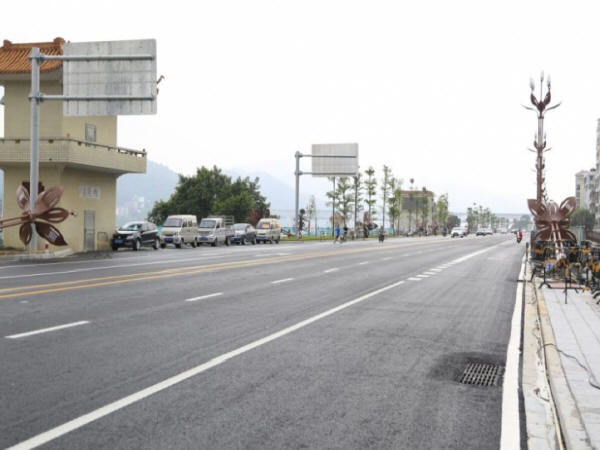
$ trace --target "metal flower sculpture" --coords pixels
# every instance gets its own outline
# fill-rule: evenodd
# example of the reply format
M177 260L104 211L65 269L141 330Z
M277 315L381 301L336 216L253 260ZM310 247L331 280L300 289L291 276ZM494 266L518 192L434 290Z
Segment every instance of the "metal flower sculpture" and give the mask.
M540 92L537 98L535 94L535 81L530 80L531 95L530 100L534 108L526 106L524 108L537 112L538 124L538 130L533 143L537 154L536 163L536 199L528 199L528 206L535 220L536 228L535 240L551 241L555 243L558 251L562 250L564 241L571 241L576 242L576 237L568 229L570 222L570 217L576 207L576 197L568 197L559 206L553 201L548 200L546 191L545 178L545 163L543 154L551 149L546 147L546 135L544 131L544 119L545 113L558 107L560 103L550 106L551 98L551 86L550 77L545 78L543 72L540 77ZM547 88L545 96L543 96L543 86L545 80Z
M540 239L546 241L550 240L557 243L561 243L566 240L576 242L577 240L574 234L568 230L570 223L570 217L576 208L576 197L568 197L558 206L554 201L544 202L539 202L534 199L528 199L528 205L530 210L533 214L536 226L536 231L535 240Z
M36 198L33 211L29 210L30 198L29 192L22 184L17 190L16 194L18 207L24 211L20 216L11 218L0 219L0 229L12 226L20 225L19 235L22 242L27 246L32 239L32 229L31 224L34 224L38 234L52 244L58 246L63 246L67 244L62 234L52 223L59 223L64 221L70 214L66 209L54 206L59 202L64 191L64 187L56 186L42 192Z

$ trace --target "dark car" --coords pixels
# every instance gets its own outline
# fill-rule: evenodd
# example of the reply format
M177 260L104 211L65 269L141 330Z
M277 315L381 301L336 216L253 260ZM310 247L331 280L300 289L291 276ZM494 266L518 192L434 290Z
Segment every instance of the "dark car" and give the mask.
M233 229L234 235L230 238L230 242L244 245L248 243L256 244L256 229L251 225L247 223L238 223L233 225Z
M160 242L156 225L150 222L142 221L138 221L134 222L128 222L117 230L113 235L111 242L112 251L116 251L121 247L126 247L131 248L135 251L139 250L142 246L150 246L156 250L160 247Z

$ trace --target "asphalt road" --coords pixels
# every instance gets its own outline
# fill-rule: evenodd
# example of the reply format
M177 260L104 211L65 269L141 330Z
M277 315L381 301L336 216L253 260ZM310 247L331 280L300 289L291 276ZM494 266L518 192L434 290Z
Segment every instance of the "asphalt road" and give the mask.
M523 247L507 235L458 239L389 239L382 245L373 240L333 244L329 242L130 252L38 263L0 262L0 447L23 443L25 448L41 444L55 448L499 448L502 387L466 386L457 381L469 361L504 365Z

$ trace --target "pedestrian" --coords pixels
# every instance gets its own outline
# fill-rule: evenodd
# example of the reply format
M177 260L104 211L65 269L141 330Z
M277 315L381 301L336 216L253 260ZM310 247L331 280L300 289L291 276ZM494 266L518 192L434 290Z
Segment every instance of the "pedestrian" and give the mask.
M343 233L342 242L345 242L347 239L348 231L349 229L347 225L345 224L343 228Z
M340 236L340 228L339 223L337 223L335 229L335 238L333 242L334 244L339 240Z

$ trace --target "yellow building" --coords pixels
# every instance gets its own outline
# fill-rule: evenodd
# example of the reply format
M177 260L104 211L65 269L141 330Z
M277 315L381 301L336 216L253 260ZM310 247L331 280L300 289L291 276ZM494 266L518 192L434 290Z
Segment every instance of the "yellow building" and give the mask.
M146 152L117 147L117 116L68 117L63 115L63 106L61 101L47 101L40 104L39 175L40 183L46 188L57 185L63 186L65 190L59 206L76 213L58 226L71 249L76 252L110 249L110 239L115 227L116 203L116 181L119 176L128 173L146 173ZM28 97L31 83L30 65L28 57L32 47L39 47L42 53L52 55L62 54L63 38L56 38L53 42L16 44L6 40L0 48L0 85L4 86L4 137L0 139L0 167L4 172L3 217L17 216L21 213L16 204L15 192L20 184L29 184L30 134L30 106ZM45 61L40 67L40 91L46 94L62 94L62 61ZM24 248L18 236L18 226L3 230L4 247ZM43 246L46 242L40 238L39 245Z

